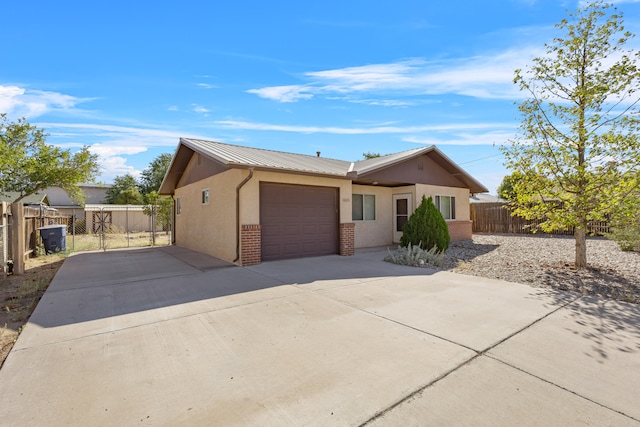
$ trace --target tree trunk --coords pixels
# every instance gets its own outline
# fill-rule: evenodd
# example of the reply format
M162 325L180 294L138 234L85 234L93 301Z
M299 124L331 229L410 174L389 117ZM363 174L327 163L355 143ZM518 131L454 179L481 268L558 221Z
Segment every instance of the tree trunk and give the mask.
M575 245L575 268L587 268L586 238L586 229L582 227L576 227L574 231Z

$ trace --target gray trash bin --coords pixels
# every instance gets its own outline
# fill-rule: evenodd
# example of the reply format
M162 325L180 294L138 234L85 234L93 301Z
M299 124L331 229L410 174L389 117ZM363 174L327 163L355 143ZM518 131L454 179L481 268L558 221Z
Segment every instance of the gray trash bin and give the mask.
M44 244L46 254L51 254L66 251L66 225L52 225L38 228Z

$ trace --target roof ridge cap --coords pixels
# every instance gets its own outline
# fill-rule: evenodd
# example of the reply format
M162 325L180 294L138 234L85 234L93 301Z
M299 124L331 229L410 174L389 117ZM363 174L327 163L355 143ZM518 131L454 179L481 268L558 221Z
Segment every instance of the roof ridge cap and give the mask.
M348 163L350 162L346 160L327 157L321 157L309 154L296 153L285 151L271 149L258 147L251 147L249 146L232 144L224 142L210 140L206 140L197 138L180 138L184 140L197 141L201 141L206 142L244 149L249 149L262 151L283 154L301 156L323 159L328 160L333 160Z

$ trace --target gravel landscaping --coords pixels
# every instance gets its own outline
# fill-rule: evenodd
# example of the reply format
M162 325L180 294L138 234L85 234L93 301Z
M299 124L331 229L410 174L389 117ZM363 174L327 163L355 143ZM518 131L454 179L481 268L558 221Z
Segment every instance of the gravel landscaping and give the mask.
M575 269L573 263L575 256L575 243L572 236L474 234L473 239L459 242L452 242L445 254L444 269L464 274L499 279L536 286L576 292L587 295L594 295L634 303L640 303L640 252L621 252L616 242L597 237L587 239L587 253L588 269Z

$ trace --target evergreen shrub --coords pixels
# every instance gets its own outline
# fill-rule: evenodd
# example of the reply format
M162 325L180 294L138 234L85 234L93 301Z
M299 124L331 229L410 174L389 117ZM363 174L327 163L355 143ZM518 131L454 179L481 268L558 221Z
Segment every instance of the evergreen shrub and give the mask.
M448 227L442 215L436 207L431 197L427 198L423 195L420 206L413 213L403 227L403 234L400 241L401 247L406 247L410 244L413 246L418 246L422 249L426 250L430 250L435 247L438 252L443 252L448 248L450 241L450 237Z

